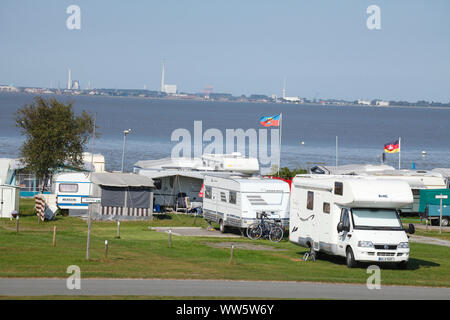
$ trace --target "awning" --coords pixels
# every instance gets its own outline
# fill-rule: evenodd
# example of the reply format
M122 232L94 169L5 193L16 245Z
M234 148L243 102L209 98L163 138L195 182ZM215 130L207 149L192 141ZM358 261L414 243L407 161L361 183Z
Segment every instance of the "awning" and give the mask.
M148 177L143 176L132 173L109 173L106 172L102 173L92 173L91 181L95 184L103 186L118 187L148 187L153 188L155 187L152 179Z

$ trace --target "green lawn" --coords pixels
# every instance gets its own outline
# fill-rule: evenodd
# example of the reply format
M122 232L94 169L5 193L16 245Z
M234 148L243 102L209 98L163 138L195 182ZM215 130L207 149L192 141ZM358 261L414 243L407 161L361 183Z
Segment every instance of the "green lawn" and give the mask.
M87 228L86 222L76 218L58 216L57 220L38 224L37 219L32 212L32 205L27 201L22 201L22 205L19 234L15 230L15 222L4 219L0 219L0 277L67 277L66 270L69 265L79 265L83 277L143 278L265 280L298 281L313 281L347 283L365 283L368 276L365 268L347 269L344 259L322 255L317 262L302 261L302 257L306 250L285 240L275 244L265 240L253 241L243 238L229 239L173 236L172 248L168 248L168 234L149 230L150 226L193 226L193 218L185 215L170 215L163 219L157 219L147 222L121 222L121 239L116 239L116 224L112 222L94 222L92 226L91 261L85 261ZM441 286L450 287L450 249L446 247L411 243L410 270L398 270L394 267L382 267L382 284ZM241 242L271 246L286 251L235 250L235 264L229 264L230 250L226 248L211 248L206 242ZM104 259L104 240L109 240L110 245L108 259ZM52 247L53 226L57 227L56 247ZM196 226L207 226L203 219L197 219Z

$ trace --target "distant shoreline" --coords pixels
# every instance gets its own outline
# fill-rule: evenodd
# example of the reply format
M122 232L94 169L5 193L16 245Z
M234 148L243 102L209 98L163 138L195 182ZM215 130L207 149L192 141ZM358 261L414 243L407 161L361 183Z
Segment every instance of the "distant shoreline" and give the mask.
M450 110L450 107L440 106L412 106L394 105L384 106L348 104L316 103L307 102L299 103L264 101L249 101L227 100L220 100L196 98L172 97L133 96L127 95L120 96L108 95L71 94L43 93L15 92L0 91L0 95L26 95L30 96L61 97L75 98L80 97L87 97L98 98L96 97L109 98L135 99L144 100L169 101L209 103L232 103L255 104L283 105L302 106L345 107L355 107L373 109L407 108L410 109L423 109L446 110Z

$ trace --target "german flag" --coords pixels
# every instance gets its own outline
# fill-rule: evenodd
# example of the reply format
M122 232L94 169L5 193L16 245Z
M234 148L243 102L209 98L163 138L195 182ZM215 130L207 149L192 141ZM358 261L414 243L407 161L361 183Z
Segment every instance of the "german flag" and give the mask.
M385 144L384 147L384 151L387 153L396 153L400 152L400 149L399 140L397 140L394 142Z

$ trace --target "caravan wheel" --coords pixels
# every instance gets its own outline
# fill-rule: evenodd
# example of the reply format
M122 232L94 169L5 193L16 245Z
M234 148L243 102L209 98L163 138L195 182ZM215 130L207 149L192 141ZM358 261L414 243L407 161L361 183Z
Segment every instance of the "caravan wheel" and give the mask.
M225 221L221 220L219 222L219 229L221 233L225 233L226 232L226 228L224 224L224 222Z
M441 225L444 226L448 226L449 222L448 218L442 218Z

